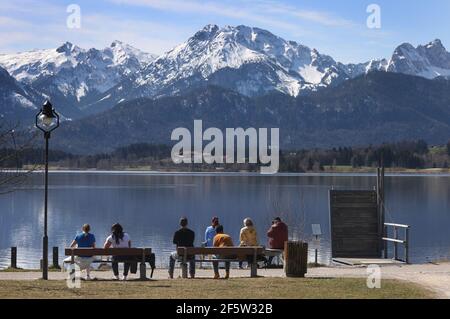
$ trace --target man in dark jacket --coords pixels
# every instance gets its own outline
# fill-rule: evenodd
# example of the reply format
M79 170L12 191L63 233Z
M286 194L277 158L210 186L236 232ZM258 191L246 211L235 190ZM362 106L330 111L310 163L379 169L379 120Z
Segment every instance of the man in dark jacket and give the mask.
M177 247L193 247L194 245L195 235L194 231L187 228L188 222L187 217L180 218L180 224L181 228L174 233L173 242ZM173 278L175 263L178 258L177 252L176 251L171 254L170 258L169 269L169 278ZM195 277L195 262L193 259L189 261L189 269L190 277L193 278Z
M282 221L280 217L276 217L273 221L271 226L267 233L268 239L268 245L270 249L279 249L284 250L284 243L289 240L288 239L288 226ZM271 264L273 257L274 256L270 256L268 262L269 266Z

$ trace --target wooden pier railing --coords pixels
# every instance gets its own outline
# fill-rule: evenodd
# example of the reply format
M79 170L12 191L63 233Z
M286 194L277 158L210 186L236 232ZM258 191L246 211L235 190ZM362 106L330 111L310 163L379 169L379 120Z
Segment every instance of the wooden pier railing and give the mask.
M388 244L393 243L394 250L394 254L393 259L398 261L402 261L409 264L409 241L410 231L411 227L409 225L390 223L384 223L384 233L386 237L381 238L384 242L384 258L388 259ZM399 253L398 246L399 244L403 245L404 249L404 258L402 259L399 258ZM404 229L404 235L403 239L399 239L399 229ZM393 238L389 236L389 228L393 228Z

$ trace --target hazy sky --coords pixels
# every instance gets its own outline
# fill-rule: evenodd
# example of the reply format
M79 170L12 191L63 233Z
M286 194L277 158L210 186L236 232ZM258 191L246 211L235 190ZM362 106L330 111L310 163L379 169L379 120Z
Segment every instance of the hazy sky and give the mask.
M288 40L294 40L332 56L340 62L362 62L372 58L389 57L396 46L404 42L409 42L415 45L425 43L440 38L450 49L450 0L413 1L409 0L341 0L286 0L282 1L266 0L128 0L53 0L0 0L0 54L40 48L52 48L69 41L85 48L93 47L100 48L107 46L114 40L121 40L143 50L157 54L165 52L186 39L207 24L216 24L220 26L241 24L263 28ZM366 22L369 15L366 11L368 6L374 3L381 7L381 29L369 29ZM81 9L81 28L72 29L67 27L67 6L76 3Z

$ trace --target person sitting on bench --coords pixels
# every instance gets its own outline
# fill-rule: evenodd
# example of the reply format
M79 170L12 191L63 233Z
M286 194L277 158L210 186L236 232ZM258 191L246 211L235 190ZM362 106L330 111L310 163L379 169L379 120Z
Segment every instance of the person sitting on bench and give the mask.
M111 248L131 248L131 241L129 235L123 231L123 227L117 223L111 226L111 234L106 240L104 246L105 249ZM130 268L130 264L128 261L132 258L127 256L112 256L112 267L114 275L113 277L114 281L119 279L119 262L124 262L124 270L122 280L127 280L128 273Z
M174 233L173 242L177 247L194 247L195 233L187 227L188 223L188 219L186 217L182 217L179 223L181 228ZM171 253L170 257L169 266L169 278L173 279L175 263L178 258L177 251ZM191 279L195 278L195 258L191 258L189 261L189 271Z
M213 247L213 241L216 234L216 228L219 224L219 218L217 217L213 217L211 223L211 225L207 227L205 233L205 237L204 246L207 247Z
M276 217L272 222L272 227L267 231L268 241L268 245L270 249L275 249L284 250L284 244L288 239L288 226L282 221L280 217ZM267 265L271 265L274 256L270 256L268 260Z
M71 248L95 248L95 244L96 240L94 235L90 233L90 224L84 224L81 229L83 233L77 234L70 245ZM86 270L86 280L91 280L90 274L90 270L91 264L95 258L92 257L76 257L75 260L76 264L80 267L80 270ZM68 260L71 258L69 256Z
M244 227L240 230L240 245L241 247L250 246L258 246L258 244L257 233L252 221L250 218L245 218L243 222L244 223ZM239 261L239 268L242 269L243 261Z
M216 228L216 234L214 238L213 245L215 247L233 247L234 245L230 236L224 233L224 229L222 225L218 225ZM219 264L218 260L213 262L214 274L214 279L218 279L220 278L219 269ZM225 263L225 268L226 272L225 279L228 279L230 274L230 262L228 261L226 262ZM227 258L227 256L223 257L224 256L216 256L216 258Z

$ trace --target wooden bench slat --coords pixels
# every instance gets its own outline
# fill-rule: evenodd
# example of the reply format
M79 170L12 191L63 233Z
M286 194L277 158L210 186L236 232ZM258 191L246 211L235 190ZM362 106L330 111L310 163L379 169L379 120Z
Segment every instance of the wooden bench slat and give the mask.
M138 256L142 257L143 253L147 256L151 255L151 248L110 248L106 249L102 248L65 248L65 256L72 256L72 252L74 256L90 257L93 256Z
M258 256L264 253L264 247L259 246L255 247L246 247L178 247L177 250L178 255L182 256L186 253L188 255L225 255L248 256L253 256L255 253L255 249Z
M233 259L203 259L205 260L198 259L193 260L196 262L221 262L219 263L224 262L238 262L241 260ZM245 260L244 260L242 261L247 261Z

